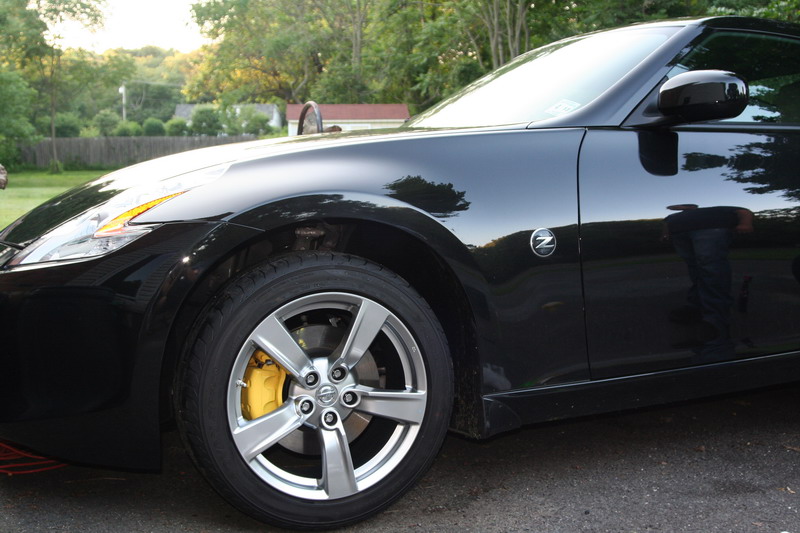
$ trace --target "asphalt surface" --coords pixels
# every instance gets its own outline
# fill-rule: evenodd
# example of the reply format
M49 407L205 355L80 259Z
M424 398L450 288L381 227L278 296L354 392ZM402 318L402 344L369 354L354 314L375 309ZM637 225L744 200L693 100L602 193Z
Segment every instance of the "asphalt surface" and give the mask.
M800 384L764 391L614 415L535 426L479 443L450 435L431 471L410 493L381 515L340 532L440 531L449 532L713 532L800 533ZM278 530L257 523L227 505L204 483L182 450L176 433L165 434L165 460L162 474L129 473L72 466L45 473L0 478L0 532L249 532Z

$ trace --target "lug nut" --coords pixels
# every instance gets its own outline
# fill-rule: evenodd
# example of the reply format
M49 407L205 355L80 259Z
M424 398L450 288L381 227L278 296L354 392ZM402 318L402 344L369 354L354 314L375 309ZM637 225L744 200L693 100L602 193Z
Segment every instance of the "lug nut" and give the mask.
M339 381L343 380L346 376L347 373L344 367L337 367L332 371L331 376L334 381Z
M358 403L359 399L357 393L350 391L346 391L342 397L342 401L347 407L351 407Z
M324 414L323 419L324 423L328 426L334 426L336 423L338 418L335 412L329 411Z
M319 381L319 377L317 373L315 372L310 372L305 378L305 382L307 386L312 387L316 386L317 385Z
M300 403L300 410L302 414L307 414L311 413L314 407L313 401L306 399Z

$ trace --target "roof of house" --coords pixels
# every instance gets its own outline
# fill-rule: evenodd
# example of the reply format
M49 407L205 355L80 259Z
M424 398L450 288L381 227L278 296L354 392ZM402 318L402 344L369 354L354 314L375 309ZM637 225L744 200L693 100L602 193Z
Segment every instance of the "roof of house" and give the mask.
M327 122L333 120L404 120L410 117L407 104L319 104L320 110L323 120ZM287 120L298 120L304 104L287 104Z

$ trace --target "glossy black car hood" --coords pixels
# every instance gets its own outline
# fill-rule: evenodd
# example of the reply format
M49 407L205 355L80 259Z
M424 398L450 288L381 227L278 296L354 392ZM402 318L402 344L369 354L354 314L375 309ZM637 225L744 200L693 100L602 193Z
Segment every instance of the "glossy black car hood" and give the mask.
M65 192L38 206L0 232L0 240L18 244L23 244L29 242L77 216L99 206L118 195L135 188L139 188L145 191L149 188L157 188L164 180L212 166L236 160L250 143L239 144L195 150L152 160L118 170Z
M35 208L0 232L0 241L21 245L28 243L70 220L125 194L130 196L129 208L135 207L139 198L147 198L155 190L165 190L165 196L174 190L189 190L209 183L217 179L225 179L225 172L233 165L246 162L257 163L278 156L329 147L395 137L405 135L397 133L393 135L388 133L394 129L372 132L326 136L297 137L226 145L189 151L152 160L118 170L65 192ZM163 188L167 182L177 182L171 190Z

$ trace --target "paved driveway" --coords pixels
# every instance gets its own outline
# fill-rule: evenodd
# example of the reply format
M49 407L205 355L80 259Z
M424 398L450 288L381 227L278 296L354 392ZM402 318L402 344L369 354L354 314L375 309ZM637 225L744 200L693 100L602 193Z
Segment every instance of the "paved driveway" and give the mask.
M389 510L367 522L342 530L348 532L439 531L457 533L523 531L546 532L729 532L800 533L800 384L771 390L661 408L531 427L481 443L450 436L433 468L420 484ZM144 474L72 467L41 474L0 478L0 532L240 532L273 531L238 513L218 498L197 474L183 452L175 432L165 434L165 461L163 474Z

